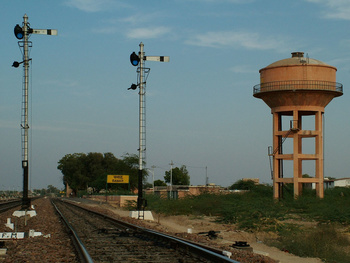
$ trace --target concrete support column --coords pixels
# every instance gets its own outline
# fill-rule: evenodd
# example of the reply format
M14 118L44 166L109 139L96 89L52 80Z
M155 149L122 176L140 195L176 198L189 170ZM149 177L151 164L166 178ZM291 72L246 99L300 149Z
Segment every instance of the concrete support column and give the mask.
M280 177L280 160L275 158L275 154L273 157L273 193L274 199L278 199L280 197L281 191L282 186L280 185L283 183L278 182L278 178ZM281 118L279 113L274 111L273 116L273 151L278 147L279 143L279 136L277 135L279 130L280 130L281 124ZM279 152L280 148L276 154L279 154Z
M299 181L299 180L301 176L302 166L302 162L300 158L300 154L302 153L302 146L301 139L299 139L299 135L296 131L293 135L293 174L294 192L294 196L296 197L300 195L302 190L302 185ZM299 118L301 119L301 117L299 114L298 110L293 110L293 118L292 122L298 124L302 122L300 121L299 123ZM295 128L294 126L290 128Z
M324 187L323 183L324 179L324 171L323 166L324 160L323 155L324 157L323 150L323 112L319 111L315 113L315 130L316 134L315 141L315 153L316 157L315 170L316 188L316 193L318 197L323 198L324 196Z

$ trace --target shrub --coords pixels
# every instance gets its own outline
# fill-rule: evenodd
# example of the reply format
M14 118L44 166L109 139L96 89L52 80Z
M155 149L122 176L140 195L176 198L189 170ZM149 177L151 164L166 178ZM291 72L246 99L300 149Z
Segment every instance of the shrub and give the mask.
M350 262L350 256L342 250L345 246L349 246L348 240L338 233L334 225L339 224L346 225L350 225L350 207L349 202L350 192L350 188L338 188L330 189L325 191L325 197L322 199L316 198L314 190L305 190L299 198L295 199L292 193L290 186L285 186L285 194L282 200L273 200L272 187L268 186L257 185L251 190L245 193L239 194L215 194L205 193L198 196L189 196L185 198L177 200L173 200L163 199L153 195L147 196L149 209L168 215L202 215L217 216L217 222L236 224L240 228L249 231L273 231L279 234L279 238L275 241L268 241L279 248L300 256L314 257L318 257L329 263L341 263ZM302 228L296 225L283 223L283 219L290 219L291 217L300 221L307 220L321 223L315 228Z
M323 261L333 263L343 263L350 262L350 255L344 251L345 247L350 245L349 239L338 233L334 226L330 225L320 225L314 228L286 227L279 232L279 238L276 240L267 240L267 244L275 246L280 249L302 257L314 257L321 258Z
M255 182L252 180L239 180L229 187L230 190L251 190L255 188L256 186Z

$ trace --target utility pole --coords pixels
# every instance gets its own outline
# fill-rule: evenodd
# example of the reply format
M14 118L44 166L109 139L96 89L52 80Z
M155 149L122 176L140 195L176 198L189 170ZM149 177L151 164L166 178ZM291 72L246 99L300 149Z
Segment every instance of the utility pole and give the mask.
M155 190L154 187L155 189L154 182L154 171L156 167L156 166L153 165L151 166L152 170L152 180L153 184L152 182L153 188L153 194Z
M209 184L209 182L207 172L207 166L205 167L206 173L206 186L210 185Z
M143 197L143 164L145 160L146 146L146 124L145 99L145 90L146 82L150 69L145 67L144 61L149 60L147 61L169 62L170 58L167 56L145 56L144 51L144 45L142 42L139 44L140 50L138 56L134 51L130 56L130 61L133 66L140 66L137 68L138 78L138 84L132 84L129 89L135 90L139 86L139 150L139 159L138 182L138 192L137 207L138 211L142 211Z
M172 175L173 165L174 165L173 161L171 161L170 166L170 196L169 194L170 198L171 200L173 197L173 184Z
M22 205L21 210L27 210L29 207L30 209L31 201L28 196L29 160L28 155L28 135L29 131L28 114L28 101L29 65L30 58L29 57L29 47L32 47L32 42L28 40L30 34L38 34L53 35L57 35L57 30L45 29L34 29L30 28L30 24L28 22L28 16L25 14L23 17L22 27L17 24L14 29L14 33L17 39L24 41L18 41L19 48L23 48L23 61L19 62L15 61L12 66L16 68L23 63L24 71L24 75L22 99L22 118L21 122L22 134L22 157L23 179L23 190Z

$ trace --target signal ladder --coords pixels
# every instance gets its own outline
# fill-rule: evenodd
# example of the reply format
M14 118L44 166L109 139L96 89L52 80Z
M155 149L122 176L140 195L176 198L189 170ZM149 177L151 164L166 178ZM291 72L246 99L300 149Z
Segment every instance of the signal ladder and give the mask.
M138 77L138 86L140 87L142 86L139 91L139 99L140 97L139 106L140 104L139 111L139 142L139 147L141 147L137 150L139 151L140 162L144 163L146 158L146 98L145 94L146 92L146 83L150 70L150 68L144 68L143 66L143 73L144 79L142 79L142 85L140 85L139 81L140 77ZM141 74L140 66L137 71L138 74Z
M298 125L293 125L294 122L297 122L297 120L291 120L290 123L290 128L286 134L280 139L278 145L272 152L272 146L269 146L268 149L269 162L270 166L271 175L271 179L273 179L273 167L272 165L273 157L278 151L282 152L282 145L291 133L294 132L294 133L299 131Z

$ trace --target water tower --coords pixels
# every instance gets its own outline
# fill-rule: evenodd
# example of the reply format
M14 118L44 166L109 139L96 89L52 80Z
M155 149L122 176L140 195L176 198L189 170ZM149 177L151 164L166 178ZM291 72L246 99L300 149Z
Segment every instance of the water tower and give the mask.
M291 58L283 59L273 63L264 68L260 69L260 84L254 86L254 97L262 99L271 109L273 117L273 146L269 148L271 175L273 180L274 198L283 198L283 189L285 184L294 184L294 197L300 196L304 184L315 185L317 197L324 198L324 186L323 119L324 109L333 98L343 95L343 85L336 82L336 68L318 60L305 57L303 52L293 52ZM303 167L310 167L315 171L305 179ZM303 143L310 147L303 147ZM290 146L287 150L283 146ZM289 167L289 172L285 169Z

